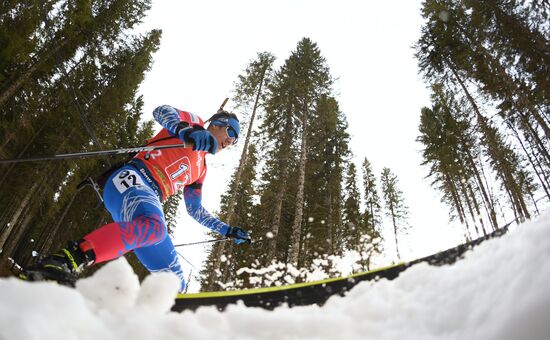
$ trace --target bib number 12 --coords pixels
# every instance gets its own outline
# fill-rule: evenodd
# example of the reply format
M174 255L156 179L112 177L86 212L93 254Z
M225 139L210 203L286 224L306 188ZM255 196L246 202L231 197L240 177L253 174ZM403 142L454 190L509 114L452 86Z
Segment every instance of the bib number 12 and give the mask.
M120 193L124 192L130 188L136 186L140 186L144 185L143 180L136 171L130 170L123 170L113 181L115 186Z

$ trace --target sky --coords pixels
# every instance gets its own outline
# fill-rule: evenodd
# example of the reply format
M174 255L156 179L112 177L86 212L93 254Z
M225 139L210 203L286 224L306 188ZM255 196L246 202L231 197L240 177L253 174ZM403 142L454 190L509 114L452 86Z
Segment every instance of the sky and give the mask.
M428 89L418 74L417 63L413 56L412 46L419 36L422 19L420 15L420 1L405 0L377 1L344 0L340 1L309 0L293 1L156 1L152 2L152 8L140 30L163 29L163 35L159 51L155 53L153 65L139 91L144 96L146 119L156 106L167 104L207 118L216 111L225 97L231 98L235 82L246 66L259 52L268 51L276 56L275 68L279 68L304 36L316 42L330 69L332 76L337 79L334 86L334 93L349 124L350 144L357 167L366 156L378 177L384 167L389 167L396 174L410 212L408 234L400 239L402 259L412 259L449 248L464 241L464 232L461 226L449 223L448 208L440 202L440 194L431 188L427 168L421 166L420 144L416 142L421 107L430 105ZM208 158L209 170L203 190L203 204L210 212L218 211L220 200L240 155L240 148L236 148ZM175 234L175 243L183 243L204 240L206 230L189 218L182 207L180 221ZM179 249L181 253L192 264L187 267L197 273L205 256L201 245ZM386 238L387 262L396 261L390 226L386 225L382 234ZM226 107L232 109L231 99Z
M485 242L466 253L464 258L452 265L437 267L422 263L409 268L394 280L364 281L359 283L343 297L333 296L322 306L313 305L289 308L285 305L272 311L232 304L222 313L214 307L200 307L196 312L186 311L181 313L169 312L179 285L178 280L172 273L159 273L151 275L141 284L124 257L107 264L92 276L78 281L75 289L48 282L27 282L13 278L0 278L0 339L51 340L55 339L82 340L218 339L322 339L433 340L437 339L454 340L546 340L550 331L550 291L548 287L550 274L550 211L513 229L506 235Z

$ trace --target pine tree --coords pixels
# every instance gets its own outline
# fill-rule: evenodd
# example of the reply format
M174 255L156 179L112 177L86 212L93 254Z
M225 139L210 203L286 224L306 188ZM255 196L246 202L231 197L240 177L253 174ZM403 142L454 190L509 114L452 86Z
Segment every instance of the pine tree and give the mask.
M220 218L226 220L229 216L229 211L228 207L232 199L235 200L232 223L234 225L240 226L250 232L254 239L260 238L264 229L258 224L254 213L255 207L254 198L256 194L256 189L254 183L256 180L257 153L255 144L250 144L248 152L248 156L240 173L239 185L237 191L231 191L235 186L236 179L239 169L236 169L229 185L229 190L222 196L220 209L221 211ZM230 253L223 252L222 243L216 243L212 248L205 263L204 268L201 273L201 291L208 291L214 290L219 287L220 282L230 282L236 280L237 270L244 266L248 265L262 255L263 251L261 247L252 247L244 245L243 247L232 247ZM224 261L220 261L223 257Z
M381 204L380 199L377 188L376 182L376 178L371 165L370 161L365 157L362 164L363 178L364 191L363 192L366 206L364 214L364 224L371 226L373 230L378 230L381 226Z
M377 254L381 254L383 250L382 247L382 236L381 234L382 220L381 212L382 206L376 183L376 179L369 160L365 157L362 164L363 178L365 209L362 215L362 223L365 227L365 233L361 236L362 240L362 246L359 250L361 257L360 265L362 270L370 270L371 258Z
M296 196L292 211L287 217L293 221L287 233L292 239L290 244L281 244L280 251L293 262L297 264L299 257L303 215L307 144L309 116L315 108L316 102L320 95L327 93L330 89L331 79L324 59L321 55L317 45L307 38L303 38L298 44L297 48L286 61L279 71L275 75L273 83L270 87L271 94L266 107L267 114L262 129L265 135L264 142L270 159L267 163L268 170L263 173L273 178L265 178L270 193L263 197L270 200L273 208L270 214L270 232L274 236L268 246L267 258L275 258L278 251L279 233L283 217L283 206L285 202L285 197L288 193L288 170L291 165L291 155L295 144L300 146L299 157L297 163L298 174L295 188ZM302 138L299 142L292 138L298 134Z
M441 84L432 86L433 93L432 98L435 105L431 108L422 108L421 113L421 123L419 129L421 133L418 139L424 146L423 154L424 160L423 164L430 164L430 172L428 177L434 177L433 183L443 192L443 200L450 205L467 229L473 222L479 236L477 221L479 220L483 233L487 233L479 207L483 206L493 230L497 225L494 197L490 194L491 188L487 186L483 166L479 160L481 156L482 149L476 136L469 115L465 110L467 106L456 101L453 92L445 91ZM472 216L470 221L468 215ZM467 230L467 235L471 233Z
M236 85L235 89L237 106L246 110L251 109L250 119L246 133L243 150L232 184L229 189L230 192L226 215L227 215L226 223L230 224L234 223L235 204L237 203L237 194L241 185L241 178L248 156L249 146L254 129L254 125L258 108L264 105L266 88L271 81L273 71L272 67L275 57L267 52L263 52L257 54L257 59L249 63L244 72L244 75L239 75L239 81ZM232 256L232 247L226 250L226 243L220 243L214 247L215 252L211 259L209 277L208 281L203 283L204 289L209 290L212 288L212 284L216 281L216 273L220 272L221 260L222 256Z
M343 174L350 154L348 144L347 122L336 101L330 92L331 78L326 63L317 46L310 40L304 37L279 70L274 73L267 85L267 93L258 94L248 83L237 91L238 97L248 98L245 106L252 107L250 99L260 97L260 106L266 110L255 142L260 152L254 151L254 164L261 165L261 178L249 178L255 190L243 196L242 209L248 207L245 220L250 224L254 237L263 240L262 247L246 249L238 247L215 245L207 260L202 282L202 290L211 290L217 287L256 287L260 285L281 284L277 279L258 278L254 273L257 268L274 269L273 278L283 271L285 280L304 280L309 266L322 269L329 275L338 275L328 259L331 254L341 254L346 248L342 219L343 213ZM225 194L222 210L225 214L230 195ZM258 72L250 72L246 70L247 77L240 77L241 81L253 74L257 75L253 79L261 79ZM217 269L216 262L219 257L225 260ZM235 206L241 208L241 203Z
M533 24L529 19L528 9L523 8L515 1L502 1L490 0L481 2L469 0L465 2L466 10L471 10L471 23L476 25L478 34L483 34L486 41L490 42L490 47L496 47L493 52L498 60L499 58L506 68L513 68L517 70L515 74L516 81L533 84L528 88L528 97L539 97L535 101L543 100L550 104L550 79L546 76L550 71L550 43L543 33L532 28Z
M255 287L259 285L281 284L276 280L260 279L252 274L257 268L278 268L277 273L283 272L285 277L303 281L310 266L324 270L329 275L338 275L328 260L329 255L341 254L346 248L342 219L343 211L343 177L349 155L347 124L345 117L339 109L338 103L330 93L328 68L317 47L308 38L300 41L297 48L274 75L265 100L265 114L260 128L258 162L261 166L261 177L256 179L256 197L248 202L253 202L248 218L254 237L263 239L263 247L251 248L232 247L231 253L225 252L222 257L226 260L217 272L211 263L217 258L218 245L214 246L204 271L203 290L210 290L216 287ZM294 266L296 257L295 249L298 249L298 267ZM292 239L292 230L296 231L297 222L299 229ZM304 131L304 121L307 126Z
M421 70L427 78L438 81L450 77L458 81L461 73L480 84L480 90L499 103L500 112L503 118L518 123L525 135L536 140L541 140L540 132L547 138L550 138L550 129L544 108L548 107L548 98L543 94L533 96L532 86L536 86L531 79L545 77L546 72L536 71L536 75L524 78L512 61L521 60L524 56L517 54L520 39L502 38L493 28L500 25L489 24L485 15L478 12L479 8L468 8L465 4L446 1L426 1L422 14L429 21L422 29L422 36L417 44L417 56ZM533 39L528 47L522 45L524 49L548 51L548 39L539 38L537 32L532 32ZM537 141L537 148L545 155L547 160L550 155L544 141ZM518 44L511 49L508 40ZM444 21L440 19L441 13L446 13ZM538 67L524 67L533 71ZM524 50L523 55L533 53ZM516 17L517 23L523 19ZM508 60L508 64L502 62ZM510 52L515 49L516 53Z
M346 192L344 204L344 218L343 220L346 227L347 244L349 248L355 250L359 248L361 234L364 232L360 209L360 195L357 183L357 171L354 163L350 163L347 175L345 181L345 192Z
M393 174L389 168L384 167L381 176L382 189L386 212L386 216L390 218L393 227L396 250L398 261L401 258L398 239L398 234L406 231L407 229L408 208L405 204L403 194L398 187L398 181L396 175Z
M344 216L343 221L345 228L345 240L346 248L359 254L360 257L359 264L362 271L369 270L371 258L375 253L380 253L379 242L380 237L378 233L360 211L360 193L358 185L358 177L355 163L349 165L348 173L345 180L345 190L346 194L344 204Z
M295 60L289 64L294 66L288 70L290 77L294 77L295 81L293 90L295 94L294 100L298 103L294 107L294 113L301 122L301 127L300 156L298 164L298 178L294 217L291 229L291 241L289 251L289 262L297 265L299 260L302 234L302 225L304 201L304 192L305 178L308 148L308 127L310 116L315 109L319 96L329 93L332 80L324 58L322 57L317 45L307 38L303 38L298 44L296 51L290 56L289 60Z
M344 173L350 156L349 143L348 125L345 117L339 109L338 103L333 97L322 95L318 101L316 109L310 123L310 128L304 196L305 196L304 211L305 220L303 227L303 232L306 237L303 241L302 250L302 261L306 267L321 254L337 255L342 253L345 247L344 236L345 226L342 222L343 214L343 189Z
M459 207L459 198L463 200L462 219L468 213L473 216L480 210L479 200L491 216L489 220L494 229L497 225L491 195L483 188L479 169L489 165L496 174L518 220L529 217L530 213L526 198L533 200L537 187L541 187L549 198L550 189L550 150L547 143L550 138L550 128L548 116L548 65L550 61L550 44L548 38L548 31L543 18L548 9L515 1L498 2L494 1L479 2L475 1L454 2L446 0L429 0L424 2L422 12L426 22L422 29L422 34L416 46L416 56L419 61L419 67L425 78L433 84L441 84L456 97L456 101L466 100L468 109L463 113L471 115L479 133L478 137L486 160L482 166L476 166L467 154L463 157L466 161L481 196L478 201L474 183L469 187L456 182L455 206ZM492 103L500 119L488 118L485 112L494 110L485 103ZM512 143L507 139L509 135L515 136L516 142ZM535 183L531 172L535 173L539 183ZM526 161L532 167L528 170L525 165ZM513 182L512 178L523 178ZM444 106L433 106L439 109Z
M5 158L43 155L74 151L140 145L152 132L152 123L141 124L142 102L137 96L137 88L151 64L151 55L158 48L161 32L153 30L141 36L134 36L128 33L142 18L149 5L148 1L68 2L50 1L32 8L41 11L33 24L25 27L21 34L34 37L33 45L19 46L20 50L13 54L0 56L0 63L5 80L0 84L2 95L0 134L8 136L0 146L0 154ZM78 237L104 223L109 216L102 210L92 208L98 204L95 195L90 189L76 190L76 185L84 178L97 175L110 163L114 164L118 159L101 158L3 166L0 191L0 205L4 208L0 216L2 256L13 256L23 264L30 262L30 249L48 252L65 240ZM9 8L2 16L2 20L11 20L16 25L27 25L28 7L11 3L2 4ZM34 51L25 58L18 58L29 49ZM19 12L14 9L25 9Z

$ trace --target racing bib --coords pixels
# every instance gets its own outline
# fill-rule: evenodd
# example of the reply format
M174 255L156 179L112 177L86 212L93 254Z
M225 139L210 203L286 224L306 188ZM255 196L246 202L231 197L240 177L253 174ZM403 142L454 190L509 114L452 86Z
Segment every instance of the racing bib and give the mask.
M144 184L143 180L137 172L133 170L128 170L126 169L121 172L114 178L113 177L113 182L117 190L121 193L123 193L130 188L136 186L143 186Z

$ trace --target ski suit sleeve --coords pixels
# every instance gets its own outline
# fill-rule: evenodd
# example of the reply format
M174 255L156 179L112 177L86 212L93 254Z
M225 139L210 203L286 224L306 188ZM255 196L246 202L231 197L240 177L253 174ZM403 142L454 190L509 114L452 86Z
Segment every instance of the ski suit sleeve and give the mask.
M202 225L225 236L230 226L228 225L212 215L202 206L202 183L198 184L194 184L184 187L184 198L189 215Z
M153 115L154 119L166 129L172 135L177 135L180 128L182 128L181 123L184 122L186 126L201 126L204 124L201 118L189 112L181 111L171 106L167 105L163 105L158 107L153 110Z

